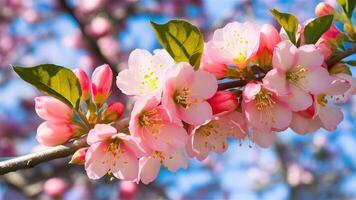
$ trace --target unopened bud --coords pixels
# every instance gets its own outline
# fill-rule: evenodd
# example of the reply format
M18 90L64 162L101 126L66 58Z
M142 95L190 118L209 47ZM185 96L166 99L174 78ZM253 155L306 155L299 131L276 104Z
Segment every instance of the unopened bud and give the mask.
M213 112L213 114L217 114L223 112L229 112L233 111L237 108L238 104L237 98L235 94L233 92L229 91L217 91L213 97L207 100L210 105L211 105Z
M108 122L112 122L118 120L122 115L124 111L124 105L122 103L118 102L113 102L115 103L111 103L103 113L103 115L102 116L104 121Z
M335 9L330 5L324 2L322 2L318 4L315 8L315 15L319 17L327 15L332 14L335 12Z
M73 164L83 165L85 163L85 159L86 153L89 148L87 147L83 147L85 148L81 148L76 151L73 155L71 161L68 163Z

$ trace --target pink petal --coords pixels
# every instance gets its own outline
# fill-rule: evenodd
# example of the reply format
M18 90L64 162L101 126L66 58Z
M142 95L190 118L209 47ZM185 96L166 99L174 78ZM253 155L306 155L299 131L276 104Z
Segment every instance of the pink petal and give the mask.
M297 57L297 49L289 40L285 40L281 42L275 47L275 49L273 54L273 58L272 60L273 64L273 68L274 68L280 71L285 72L295 66L295 64Z
M139 161L139 179L145 184L147 184L155 180L159 172L160 168L161 165L160 160L157 156L152 156L148 157L142 157Z
M192 138L190 142L191 142L193 154L197 159L201 161L205 159L208 155L210 148L209 150L208 138L203 135L204 134L198 133L196 133L191 136Z
M269 89L273 91L279 95L285 95L288 91L287 86L286 77L284 72L280 72L276 69L273 69L269 71L263 79L264 86Z
M296 66L300 65L309 69L314 69L318 67L321 67L323 62L324 62L324 58L321 52L312 44L308 45L304 45L298 48L298 59L297 64Z
M165 157L165 161L164 159L163 163L167 168L170 171L176 172L177 170L181 168L186 169L188 166L187 159L180 149L176 149L174 150L170 150L172 151L163 154L163 156Z
M98 179L104 176L111 167L113 159L113 157L111 153L107 153L106 151L107 145L106 147L105 143L98 142L91 145L86 154L85 163L85 169L89 178L92 179Z
M292 113L290 109L284 106L278 105L280 104L275 104L271 111L272 111L272 119L273 117L275 121L273 127L274 128L282 130L287 128L290 124L292 119Z
M97 142L106 140L106 139L110 138L117 133L117 130L113 127L109 125L105 124L96 124L94 128L89 131L87 139L87 143L90 145Z
M190 83L190 79L192 78L195 71L194 71L192 66L188 63L184 62L181 62L176 65L174 70L178 72L179 73L175 73L175 82L174 84L175 88L182 88L186 86Z
M270 111L266 112L262 112L258 110L253 102L246 104L244 111L248 125L264 132L267 132L271 130L273 120L272 119L269 113L270 113Z
M351 83L348 81L344 79L340 79L335 77L332 77L332 81L327 93L329 95L339 95L343 94L348 91L351 87Z
M290 126L292 130L299 134L303 135L313 132L317 130L321 127L321 123L318 117L314 118L306 118L297 113L293 113L292 121Z
M330 86L331 82L330 76L327 70L321 67L318 67L312 70L311 70L306 73L304 78L302 78L299 82L302 87L302 88L306 90L306 92L309 92L315 95L320 94L326 93L328 90Z
M326 130L331 131L335 130L337 126L343 119L343 115L342 111L338 108L327 106L323 107L321 107L318 113L318 115L323 126Z
M127 95L137 95L139 94L139 90L140 89L136 90L134 88L139 86L140 84L137 80L133 78L135 75L134 71L128 69L124 69L126 70L121 71L116 78L116 82L117 86L121 91L123 93ZM133 87L134 86L136 87Z
M178 114L183 121L189 124L194 125L198 125L202 124L208 120L210 120L212 117L212 109L210 105L210 104L205 101L204 102L200 102L193 104L188 108L187 109L183 108L182 107L178 108Z
M198 70L193 74L193 78L191 84L190 83L191 91L194 96L205 97L203 98L207 99L213 96L217 90L217 82L215 76L214 76L211 74L202 70Z
M118 134L113 137L115 137L120 138L122 141L124 146L137 157L142 157L146 155L147 155L148 152L138 144L138 143L131 135L127 135L122 133L118 133Z
M243 97L244 101L249 101L254 99L256 95L260 92L261 88L261 84L253 83L255 82L251 82L247 84L246 85L243 91Z
M294 85L290 85L290 94L289 94L285 96L281 97L281 100L287 104L292 111L301 111L305 110L312 105L313 101L312 96L299 88L295 87Z
M253 141L261 147L264 148L266 148L272 145L274 142L276 138L275 134L276 133L272 132L254 131L252 135L252 141Z
M129 151L125 148L121 147L124 152L120 154L119 153L117 157L114 157L115 161L114 159L115 164L113 164L112 168L112 172L114 176L120 179L130 181L137 179L138 175L138 160L136 156L135 156Z

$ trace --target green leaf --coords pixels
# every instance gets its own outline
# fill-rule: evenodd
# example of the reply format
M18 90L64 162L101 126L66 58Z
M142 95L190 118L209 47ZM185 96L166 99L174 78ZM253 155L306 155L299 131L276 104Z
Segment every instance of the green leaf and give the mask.
M151 24L160 43L167 51L173 58L177 62L189 62L194 68L196 70L199 68L201 56L202 56L204 45L203 37L201 33L197 27L183 20L171 20L165 24L157 24L151 21Z
M322 35L324 33L329 29L332 23L333 19L333 15L326 15L315 19L307 24L304 30L304 35L305 43L308 44L315 44Z
M275 9L270 10L271 13L278 22L283 28L286 32L289 38L292 42L294 44L296 44L296 35L298 28L299 22L297 18L293 15L288 13L282 13Z
M355 9L356 1L354 0L337 0L337 1L339 4L343 9L345 13L348 17L349 18L351 19L353 13L354 7Z
M77 109L79 108L80 99L82 93L80 83L76 76L71 70L64 67L51 64L45 64L32 67L27 67L13 66L14 70L22 79L31 84L44 93L58 99L72 108Z
M353 66L356 66L356 60L352 60L348 61L344 61L343 63Z

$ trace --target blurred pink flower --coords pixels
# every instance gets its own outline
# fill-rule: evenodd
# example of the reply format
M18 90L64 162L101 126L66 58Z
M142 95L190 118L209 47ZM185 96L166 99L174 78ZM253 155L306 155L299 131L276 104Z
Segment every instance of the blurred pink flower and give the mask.
M330 4L324 2L320 2L315 8L315 15L319 17L327 15L332 14L336 11L335 10Z
M93 18L90 24L87 28L87 31L94 36L99 37L105 35L110 31L110 27L111 25L108 19L104 17L100 16Z
M120 51L120 48L119 43L116 38L112 37L114 36L107 35L106 36L100 37L97 42L98 45L101 51L104 55L108 59L112 62L117 62Z
M43 189L46 194L54 198L58 198L62 196L66 192L68 188L68 184L64 179L56 177L55 177L47 180L46 181L44 184Z

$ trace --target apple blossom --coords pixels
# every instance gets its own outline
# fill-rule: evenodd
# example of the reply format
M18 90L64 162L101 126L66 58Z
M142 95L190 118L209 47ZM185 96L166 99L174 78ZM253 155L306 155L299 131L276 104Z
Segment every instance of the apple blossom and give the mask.
M108 96L109 95L112 83L112 71L109 65L105 64L104 65L97 67L94 71L92 75L91 82L92 80L92 87L93 99L95 103L100 104L104 103Z
M165 166L167 170L175 172L180 168L182 168L186 169L188 164L187 163L187 159L182 150L180 149L173 149L167 152L154 151L148 156L140 158L139 163L139 175L137 181L137 182L141 180L144 184L147 184L151 182L157 177L158 173L160 170L161 164Z
M213 60L212 59L211 57L207 55L207 51L205 47L204 50L201 60L200 66L200 70L201 69L210 73L214 75L218 79L220 79L226 76L228 68L227 65L219 63ZM206 47L206 44L205 45Z
M105 124L97 124L93 129L89 131L87 141L90 146L86 153L85 162L85 169L89 178L94 179L98 179L102 177L106 174L111 174L117 178L131 181L136 179L138 175L138 158L144 155L143 151L137 144L130 135L126 135L122 133L117 133L117 130L113 127L109 125Z
M213 119L206 122L206 123L191 128L190 139L186 147L188 155L192 157L196 157L200 161L205 159L208 155L209 151L214 151L218 153L222 153L226 151L228 144L226 140L228 137L238 139L244 139L247 135L247 128L245 119L242 113L236 111L231 113L223 113L219 115L213 117Z
M215 95L206 101L211 105L212 109L214 115L219 113L226 112L231 112L235 110L238 106L239 104L237 100L237 97L233 92L229 91L218 91L214 94Z
M148 95L154 95L160 97L161 95L164 82L165 75L168 69L173 67L174 61L168 53L164 50L155 50L153 56L148 50L137 49L130 53L128 64L128 69L123 70L118 74L116 83L118 87L124 94L131 95L139 96L140 97Z
M212 109L210 105L206 100L213 96L217 89L217 82L215 77L211 74L202 70L194 71L191 65L185 62L181 62L175 66L175 68L171 70L167 76L163 92L162 103L165 108L168 109L171 119L176 118L176 117L191 125L199 125L212 118Z
M48 96L41 96L35 98L35 109L38 116L45 120L56 122L69 122L73 116L73 112L67 105L55 98Z
M181 122L177 120L172 121L169 117L166 109L162 105L158 105L159 101L154 97L149 99L141 99L136 102L132 111L129 125L129 129L132 136L143 142L145 146L146 146L153 150L162 151L166 152L174 148L184 147L188 138L187 132L183 127Z
M54 146L62 144L66 142L71 139L76 128L76 126L73 126L63 122L58 122L46 121L41 124L37 129L36 140L40 143L47 146Z
M253 57L259 48L259 44L260 32L256 25L252 23L248 22L241 23L237 22L233 22L226 25L226 26L220 29L215 30L212 40L208 42L206 46L207 50L207 53L211 58L213 60L220 63L240 67L246 67L249 59Z

